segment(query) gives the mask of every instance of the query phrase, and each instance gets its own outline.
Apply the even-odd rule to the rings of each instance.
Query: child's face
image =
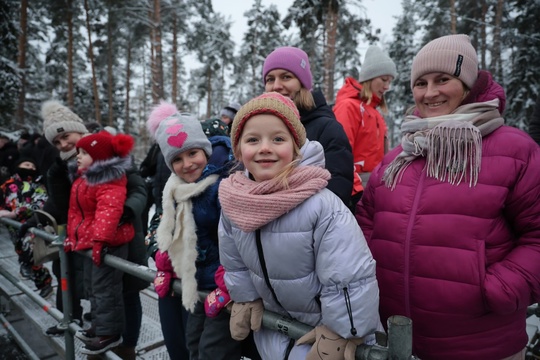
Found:
[[[24,161],[18,165],[18,168],[32,170],[36,170],[36,165],[29,161]]]
[[[204,170],[208,162],[205,151],[201,149],[195,148],[179,153],[172,161],[172,166],[175,174],[186,182],[189,183],[193,183],[201,177]]]
[[[77,160],[77,166],[79,170],[83,170],[88,168],[93,162],[92,158],[84,149],[80,148],[78,149]]]
[[[294,141],[292,135],[283,121],[274,115],[266,114],[258,114],[247,120],[239,140],[240,152],[240,160],[257,182],[268,180],[273,178],[279,174],[283,168],[292,162],[294,158]]]

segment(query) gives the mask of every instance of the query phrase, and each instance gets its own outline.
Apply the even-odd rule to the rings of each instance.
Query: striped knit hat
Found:
[[[267,92],[251,100],[241,107],[237,113],[232,124],[231,135],[232,146],[235,150],[246,122],[252,117],[259,114],[268,114],[275,115],[283,121],[293,136],[295,142],[300,149],[306,141],[306,132],[304,127],[300,120],[300,116],[297,108],[292,100],[276,92]]]
[[[469,36],[464,34],[457,34],[440,37],[431,41],[420,50],[413,61],[411,71],[411,88],[413,88],[415,83],[418,78],[428,73],[439,72],[445,73],[453,76],[459,79],[471,90],[478,77],[478,60],[476,51],[472,45]]]

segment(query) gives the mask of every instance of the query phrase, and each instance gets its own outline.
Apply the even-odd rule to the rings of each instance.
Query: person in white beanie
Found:
[[[376,271],[380,290],[380,312],[383,325],[391,315],[404,315],[412,319],[413,353],[421,359],[454,360],[492,359],[523,360],[528,339],[526,328],[527,306],[540,300],[540,161],[540,148],[524,131],[505,125],[501,114],[504,108],[504,92],[487,71],[479,71],[477,53],[466,34],[444,36],[433,40],[419,51],[412,63],[411,84],[415,108],[401,124],[402,143],[389,152],[373,172],[357,208],[356,217],[365,235],[377,265]]]
[[[379,164],[388,148],[387,127],[383,115],[378,111],[379,107],[384,114],[388,111],[384,94],[390,89],[391,81],[397,77],[396,67],[392,59],[378,47],[374,45],[368,48],[357,80],[352,77],[346,78],[343,86],[338,92],[333,110],[338,121],[342,124],[352,148],[355,174],[353,188],[351,196],[353,209],[360,198],[372,170]]]

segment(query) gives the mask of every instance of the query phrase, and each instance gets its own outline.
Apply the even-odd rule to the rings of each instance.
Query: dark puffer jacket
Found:
[[[319,142],[323,146],[325,158],[325,168],[330,172],[332,177],[328,183],[327,188],[336,194],[348,207],[352,191],[354,166],[351,146],[342,125],[337,121],[332,109],[328,106],[325,98],[321,91],[312,91],[316,106],[315,109],[308,111],[300,110],[301,121],[306,130],[307,139]]]

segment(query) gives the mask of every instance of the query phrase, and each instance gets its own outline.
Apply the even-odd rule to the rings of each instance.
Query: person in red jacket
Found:
[[[134,228],[131,222],[121,223],[123,209],[127,194],[127,172],[133,164],[129,154],[135,142],[131,136],[122,134],[114,136],[105,131],[80,138],[76,146],[78,151],[76,169],[72,169],[75,179],[71,188],[67,227],[68,233],[64,243],[64,250],[68,252],[92,249],[92,260],[84,258],[85,284],[93,312],[92,327],[75,335],[86,344],[81,352],[88,355],[98,355],[120,344],[124,327],[124,313],[122,291],[123,272],[101,263],[104,252],[126,259],[128,254],[128,243],[134,238]]]
[[[540,162],[540,147],[523,131],[503,124],[504,90],[484,72],[478,70],[478,56],[467,35],[460,34],[440,37],[426,44],[413,59],[410,83],[416,107],[401,124],[402,143],[389,152],[373,172],[356,210],[356,217],[363,231],[376,262],[376,272],[380,290],[380,312],[383,325],[391,315],[402,315],[412,319],[413,353],[423,360],[525,359],[527,306],[540,301]]]
[[[388,111],[384,95],[390,88],[390,84],[397,75],[395,63],[378,47],[373,45],[368,48],[359,76],[358,81],[351,77],[346,78],[344,86],[338,92],[333,110],[338,121],[342,124],[352,148],[355,173],[351,199],[353,210],[361,196],[370,174],[382,159],[388,148],[387,133],[387,127],[383,117],[377,109],[379,107],[384,114]]]

